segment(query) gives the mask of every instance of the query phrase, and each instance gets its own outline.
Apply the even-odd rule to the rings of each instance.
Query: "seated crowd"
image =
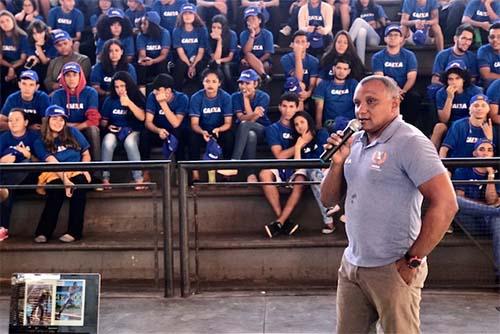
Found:
[[[402,119],[418,127],[422,124],[422,97],[416,88],[419,68],[416,54],[409,49],[432,44],[437,51],[426,96],[437,111],[438,120],[433,129],[431,138],[441,157],[494,157],[500,138],[500,2],[491,0],[402,0],[400,22],[391,22],[383,7],[374,0],[212,0],[118,0],[79,1],[68,0],[2,0],[0,4],[1,87],[0,144],[1,163],[44,162],[112,161],[117,147],[122,146],[129,160],[148,160],[153,147],[161,147],[165,159],[186,160],[215,159],[256,159],[258,144],[266,144],[275,159],[308,159],[320,157],[329,134],[342,129],[355,115],[353,97],[358,81],[368,74],[364,65],[369,61],[372,73],[393,78],[400,88]],[[74,172],[43,173],[38,176],[39,191],[47,194],[47,200],[35,234],[35,242],[48,242],[55,228],[59,211],[66,196],[71,202],[67,233],[59,238],[65,243],[82,238],[86,191],[71,185],[100,181],[105,189],[111,189],[110,172],[105,170],[102,175]],[[227,178],[239,172],[249,182],[264,182],[264,193],[277,218],[264,228],[270,238],[283,234],[292,235],[299,226],[288,218],[300,201],[306,180],[322,181],[324,170],[246,170],[221,172]],[[276,122],[271,122],[269,84],[273,79],[273,57],[278,39],[290,38],[290,51],[279,58],[285,81],[278,107],[280,116]],[[499,207],[498,189],[463,186],[456,191],[468,204],[472,200],[487,207]],[[7,239],[15,191],[1,190],[0,241]],[[493,167],[450,171],[453,178],[495,179],[499,177]],[[323,234],[331,233],[336,228],[331,214],[342,211],[339,207],[325,208],[320,204],[318,186],[312,187],[323,217]],[[37,183],[29,173],[4,173],[0,176],[3,184]],[[496,244],[497,262],[500,258],[500,224],[498,209],[486,211],[498,228],[491,230]],[[283,207],[274,181],[296,181]],[[150,178],[146,171],[134,170],[132,176],[138,190],[144,189],[143,183]],[[366,48],[380,46],[371,59],[366,59]],[[64,184],[66,189],[43,188],[45,184]],[[290,8],[286,20],[280,12],[280,6]],[[200,173],[193,170],[192,182],[200,181]],[[479,209],[463,213],[477,216]],[[190,85],[196,88],[192,94],[185,88]]]

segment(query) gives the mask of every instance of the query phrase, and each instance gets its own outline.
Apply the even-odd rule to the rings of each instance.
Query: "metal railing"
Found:
[[[0,172],[32,172],[55,171],[68,171],[83,170],[87,171],[106,170],[129,170],[138,169],[159,170],[161,173],[161,183],[162,213],[164,260],[164,293],[165,297],[174,297],[173,236],[172,228],[173,214],[172,209],[171,160],[154,160],[152,161],[128,161],[94,162],[62,163],[28,163],[6,164],[0,164]],[[35,189],[38,185],[1,185],[2,188],[15,189]],[[122,183],[118,184],[113,184],[113,188],[129,188],[137,186],[133,183]],[[75,185],[74,188],[80,188],[84,189],[95,188],[103,185],[99,184],[89,184],[85,185]],[[64,185],[46,185],[45,188],[64,188]],[[158,261],[158,253],[157,242],[155,242],[155,262]],[[156,183],[144,183],[148,185],[156,187]],[[155,240],[159,234],[155,233]],[[152,195],[155,196],[154,190]]]
[[[209,170],[251,168],[257,169],[282,168],[325,168],[329,167],[329,163],[325,163],[317,159],[291,160],[241,160],[237,161],[233,160],[205,161],[182,161],[178,162],[179,174],[179,238],[180,260],[180,271],[181,297],[187,297],[191,294],[190,271],[189,227],[188,206],[188,197],[189,187],[188,182],[189,176],[189,172],[193,170]],[[448,158],[442,160],[446,167],[494,167],[498,168],[500,165],[500,158],[486,158],[482,159],[472,158]],[[231,184],[236,185],[240,185],[243,183],[225,182],[213,184],[226,186]],[[314,184],[314,182],[298,182],[306,184]],[[262,185],[265,183],[257,183],[251,185]],[[469,181],[459,182],[462,183],[468,183]],[[278,184],[284,184],[287,182],[282,182]]]

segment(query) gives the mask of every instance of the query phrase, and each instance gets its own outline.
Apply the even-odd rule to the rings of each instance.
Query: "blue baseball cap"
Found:
[[[190,3],[186,3],[181,7],[180,12],[180,14],[182,14],[186,12],[190,12],[195,13],[196,11],[196,6]]]
[[[454,68],[464,71],[468,69],[467,68],[466,64],[461,60],[459,58],[448,63],[447,68],[446,66],[445,72],[447,72],[451,69],[455,69]]]
[[[223,151],[222,153],[222,149],[220,146],[214,138],[209,138],[211,139],[207,142],[206,149],[206,150],[203,156],[204,161],[205,160],[217,160],[221,158]]]
[[[385,36],[389,35],[391,32],[396,31],[400,33],[402,36],[402,31],[400,26],[398,25],[390,25],[385,28],[384,35]]]
[[[57,105],[50,105],[45,111],[45,117],[61,116],[65,118],[68,118],[68,116],[65,109]]]
[[[54,44],[56,44],[61,41],[66,40],[71,40],[71,37],[68,32],[64,31],[66,30],[57,29],[52,31],[52,37]]]
[[[147,11],[144,16],[146,17],[148,21],[157,25],[159,25],[161,20],[160,16],[159,15],[156,11]]]
[[[69,72],[81,73],[81,68],[79,64],[75,62],[67,62],[63,67],[61,71],[63,75]]]
[[[257,16],[261,15],[261,12],[259,8],[258,7],[250,6],[251,7],[247,7],[244,11],[244,20],[246,21],[248,17],[253,16]]]
[[[412,37],[413,41],[416,45],[424,45],[426,40],[427,40],[427,35],[426,31],[422,30],[417,30],[413,33]]]
[[[286,91],[298,94],[299,93],[302,91],[299,80],[296,77],[292,76],[287,78],[285,84],[284,83],[284,88]]]
[[[479,100],[486,101],[484,102],[489,103],[489,97],[484,94],[475,94],[470,100],[469,105],[471,105],[475,102]]]
[[[315,31],[316,32],[309,33],[308,36],[308,41],[310,44],[310,48],[316,49],[321,48],[324,46],[324,36],[319,33]]]
[[[474,151],[481,145],[485,143],[491,144],[494,149],[495,147],[494,143],[490,140],[486,138],[482,138],[478,140],[474,145],[473,151]]]
[[[118,18],[123,19],[125,16],[124,12],[121,9],[117,8],[110,8],[107,12],[106,14],[108,18]]]
[[[170,134],[164,142],[162,148],[163,155],[165,159],[170,159],[172,154],[177,151],[178,145],[178,140],[174,135]]]
[[[256,71],[252,69],[249,69],[242,71],[239,78],[238,77],[238,82],[242,82],[240,81],[247,82],[258,81],[260,78]]]
[[[39,82],[39,78],[38,73],[32,70],[26,70],[20,73],[20,79],[27,79],[32,80],[38,82]]]

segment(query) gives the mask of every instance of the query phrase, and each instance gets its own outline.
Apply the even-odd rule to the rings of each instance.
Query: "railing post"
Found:
[[[190,278],[189,257],[189,235],[188,212],[187,198],[188,180],[188,169],[179,164],[179,199],[178,197],[179,205],[179,241],[180,255],[181,287],[181,297],[188,297],[190,294],[190,283],[189,276]]]
[[[171,163],[166,163],[162,169],[163,184],[162,191],[162,203],[163,207],[162,209],[163,223],[164,237],[163,235],[164,243],[164,278],[165,284],[164,291],[165,297],[174,297],[174,281],[173,254],[172,219],[173,215],[172,208],[171,175]]]

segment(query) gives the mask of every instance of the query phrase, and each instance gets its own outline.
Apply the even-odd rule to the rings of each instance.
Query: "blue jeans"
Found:
[[[458,218],[461,224],[470,234],[478,236],[492,237],[493,250],[495,263],[495,274],[500,277],[500,208],[490,206],[472,201],[457,195],[457,199],[460,210],[456,217]]]
[[[318,184],[313,184],[315,185],[310,185],[312,191],[323,219],[324,224],[332,223],[332,219],[326,215],[327,208],[324,207],[320,199],[320,185]],[[316,169],[306,169],[307,177],[309,181],[317,181],[322,182],[324,175],[323,171],[320,169],[314,168]]]
[[[129,161],[140,161],[141,159],[138,146],[139,142],[139,131],[132,131],[126,138],[123,143],[124,148],[126,152]],[[103,138],[102,147],[102,161],[113,161],[113,154],[115,149],[118,144],[118,140],[115,134],[111,133],[107,133]],[[142,181],[142,171],[138,170],[133,170],[132,173],[133,179],[136,181]],[[110,176],[110,171],[103,171],[103,179],[109,180]]]

